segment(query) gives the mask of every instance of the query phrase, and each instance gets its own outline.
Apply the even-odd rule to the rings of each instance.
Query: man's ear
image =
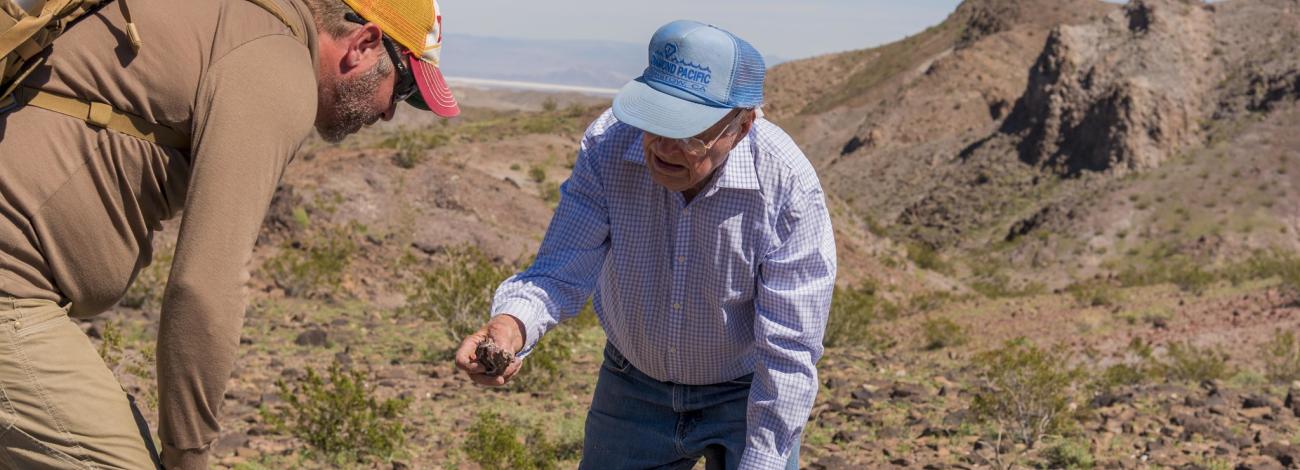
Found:
[[[744,111],[747,115],[742,121],[739,135],[742,136],[748,135],[758,116],[757,107],[755,109]]]
[[[344,65],[349,71],[353,69],[369,70],[386,52],[384,49],[382,31],[375,23],[368,23],[353,30],[348,36],[347,51],[343,59]]]

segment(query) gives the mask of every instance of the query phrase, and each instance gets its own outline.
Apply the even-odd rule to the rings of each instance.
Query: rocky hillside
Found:
[[[884,235],[938,250],[967,265],[988,264],[988,257],[1057,288],[1096,274],[1113,273],[1158,246],[1213,262],[1259,249],[1296,249],[1297,214],[1291,203],[1296,174],[1286,175],[1293,152],[1281,143],[1289,140],[1295,97],[1297,15],[1293,1],[1245,0],[1206,4],[1199,1],[1147,0],[1120,6],[1092,0],[1027,2],[970,0],[939,26],[894,44],[779,66],[772,74],[772,115],[797,133],[831,191]],[[804,87],[813,77],[842,76]]]

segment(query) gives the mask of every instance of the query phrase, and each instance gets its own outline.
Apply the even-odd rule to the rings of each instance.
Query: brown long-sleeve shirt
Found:
[[[53,46],[46,64],[24,83],[29,87],[103,102],[192,136],[190,152],[165,148],[32,106],[0,115],[0,290],[17,297],[70,301],[73,316],[95,315],[114,304],[152,255],[150,241],[161,222],[184,211],[175,256],[165,296],[158,340],[158,372],[162,439],[167,467],[202,468],[209,446],[218,436],[220,406],[237,350],[252,248],[273,192],[288,161],[312,130],[317,104],[315,23],[300,0],[278,0],[282,11],[305,32],[306,45],[278,18],[246,0],[130,0],[130,10],[145,43],[138,53],[131,51],[119,5],[111,4],[72,27]]]

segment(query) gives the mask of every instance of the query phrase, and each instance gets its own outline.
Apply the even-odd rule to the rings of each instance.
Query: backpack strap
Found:
[[[119,111],[106,103],[89,101],[78,98],[65,96],[17,85],[34,69],[36,64],[29,64],[22,76],[12,82],[11,89],[0,90],[0,114],[24,105],[29,105],[83,120],[96,127],[112,130],[163,146],[185,151],[190,148],[190,137],[173,129],[137,116]],[[286,25],[300,42],[307,44],[308,40],[300,26],[289,19],[274,0],[247,0],[270,13]],[[128,35],[133,47],[138,50],[142,43],[139,33],[131,19],[126,0],[119,0],[127,23]],[[17,36],[24,31],[17,27],[0,35],[0,46],[10,45],[16,48],[25,47],[26,36]],[[45,14],[50,14],[50,6],[55,2],[49,2]],[[32,56],[42,49],[36,48]]]
[[[184,151],[189,149],[190,143],[189,137],[172,129],[131,114],[120,112],[107,103],[95,102],[60,95],[27,87],[19,87],[13,95],[19,106],[28,105],[62,114],[82,120],[96,127],[109,129],[160,145]]]

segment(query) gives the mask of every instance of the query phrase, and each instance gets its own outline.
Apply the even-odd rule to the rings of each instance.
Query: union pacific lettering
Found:
[[[686,66],[677,68],[676,75],[683,79],[690,81],[706,84],[709,84],[711,77],[711,73],[708,71]]]
[[[656,54],[651,57],[651,65],[669,75],[676,75],[677,71],[677,64],[671,62],[662,58],[659,54]]]

